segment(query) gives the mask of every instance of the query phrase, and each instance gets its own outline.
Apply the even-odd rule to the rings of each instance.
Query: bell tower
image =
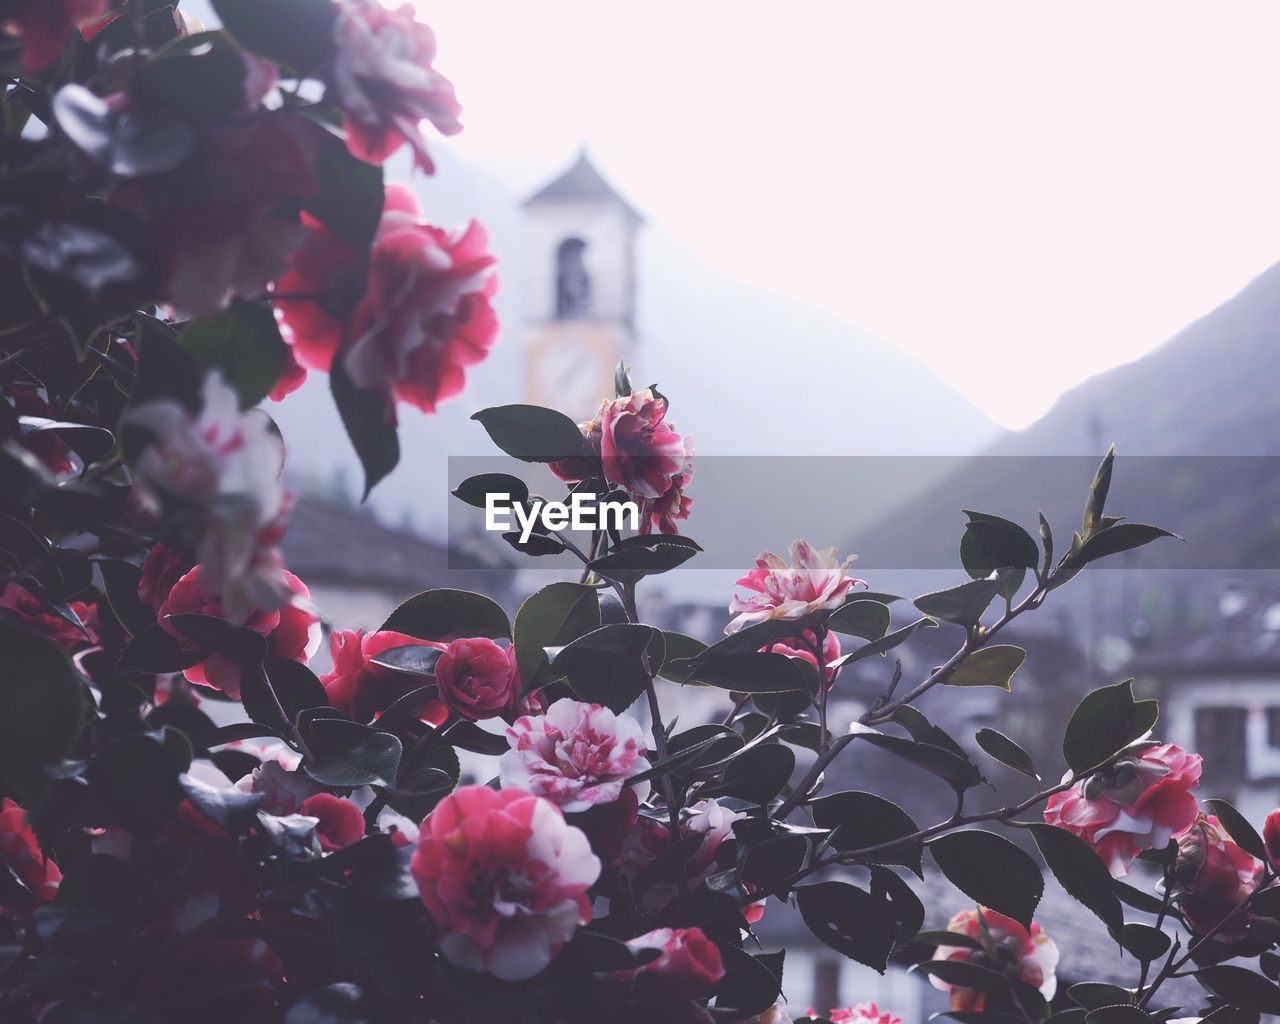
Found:
[[[636,239],[643,217],[608,184],[583,151],[568,169],[524,202],[526,244],[524,401],[555,408],[580,421],[591,417],[601,400],[613,394],[613,370],[620,359],[632,360],[635,345]]]

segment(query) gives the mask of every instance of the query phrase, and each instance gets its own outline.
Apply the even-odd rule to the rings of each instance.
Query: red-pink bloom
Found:
[[[641,499],[656,500],[667,494],[675,479],[683,473],[691,473],[691,448],[687,447],[686,440],[666,419],[667,400],[655,395],[651,389],[641,389],[629,395],[604,402],[597,416],[600,432],[600,451],[606,480]]]
[[[547,801],[518,790],[495,791],[481,786],[462,786],[439,803],[422,824],[410,867],[421,897],[439,932],[441,953],[451,964],[514,981],[530,978],[545,969],[578,928],[591,920],[591,903],[586,892],[599,876],[600,864],[582,831],[567,825],[559,810]]]
[[[322,852],[333,852],[350,845],[362,838],[365,833],[365,824],[363,815],[359,808],[351,802],[326,792],[321,792],[310,797],[301,804],[298,813],[318,819],[316,832]]]
[[[22,41],[21,69],[28,73],[37,73],[46,69],[59,58],[72,32],[100,17],[106,9],[108,0],[18,0],[16,4],[7,5],[0,26],[18,37]]]
[[[834,1024],[902,1024],[902,1018],[882,1010],[873,1002],[868,1002],[845,1008],[834,1008],[827,1014],[827,1018]],[[811,1010],[809,1016],[818,1016]]]
[[[818,670],[820,666],[813,650],[816,637],[812,630],[805,630],[803,637],[793,637],[766,645],[759,649],[763,652],[776,653],[803,660]],[[831,630],[824,635],[821,672],[828,684],[835,671],[826,667],[840,657],[841,647],[838,635]]]
[[[346,337],[347,326],[366,288],[367,272],[364,264],[368,254],[358,253],[352,246],[320,222],[304,213],[301,220],[307,230],[302,242],[290,256],[287,270],[276,282],[273,294],[284,336],[299,364],[305,369],[328,371],[336,354]]]
[[[96,642],[96,637],[88,627],[94,612],[89,605],[83,602],[70,602],[65,606],[84,624],[82,629],[47,606],[45,602],[11,579],[0,593],[0,610],[6,610],[65,650],[69,651],[79,646]]]
[[[1124,876],[1132,859],[1143,850],[1162,848],[1193,824],[1199,811],[1192,790],[1199,785],[1203,759],[1172,744],[1160,744],[1133,751],[1105,770],[1048,799],[1044,814],[1046,822],[1064,828],[1089,843],[1105,862],[1114,877]]]
[[[939,946],[932,959],[972,962],[996,971],[1013,980],[1018,979],[1039,990],[1046,1000],[1052,1000],[1057,988],[1056,969],[1060,954],[1056,945],[1034,921],[1029,932],[1017,921],[986,908],[958,912],[948,923],[947,930],[965,935],[982,943],[982,948]],[[932,975],[930,980],[934,987],[951,994],[952,1011],[981,1011],[985,1005],[986,991],[951,985]]]
[[[25,810],[13,800],[6,798],[0,811],[0,857],[29,890],[40,900],[53,900],[63,877],[57,864],[45,856]]]
[[[685,459],[683,468],[673,476],[665,492],[659,498],[642,502],[642,519],[639,533],[648,535],[655,529],[664,534],[675,535],[679,533],[677,523],[689,517],[694,501],[686,493],[692,481],[694,448],[692,436],[684,436]]]
[[[451,233],[419,222],[416,202],[407,188],[393,185],[387,188],[384,212],[370,258],[367,290],[354,313],[344,366],[357,387],[389,394],[428,413],[463,389],[466,368],[486,358],[499,330],[491,301],[499,286],[485,230],[474,220],[463,232]]]
[[[367,722],[404,695],[423,686],[423,678],[374,664],[373,659],[391,649],[406,646],[424,646],[444,651],[446,646],[393,631],[372,632],[336,630],[330,636],[331,670],[319,678],[326,690],[331,705],[358,721]],[[440,701],[429,697],[419,709],[418,718],[437,726],[447,718],[448,710]]]
[[[488,638],[460,638],[450,643],[435,664],[435,674],[440,700],[454,713],[472,720],[481,720],[500,716],[513,706],[516,696],[513,662],[507,651]]]
[[[269,652],[276,657],[307,663],[320,643],[319,618],[298,604],[288,604],[277,610],[254,609],[241,625],[267,638]],[[221,598],[209,592],[202,584],[202,566],[196,566],[179,580],[157,613],[157,618],[162,628],[178,639],[185,649],[195,650],[200,644],[183,634],[167,617],[182,614],[201,614],[221,618],[227,618]],[[184,674],[189,681],[221,691],[234,699],[240,698],[241,667],[223,654],[215,652],[196,665],[186,669]],[[306,602],[310,596],[306,585],[291,573],[285,572],[285,581],[293,598]]]
[[[138,597],[156,612],[161,608],[179,579],[193,568],[193,560],[190,555],[161,541],[154,546],[143,561],[138,586]]]
[[[1265,821],[1263,831],[1263,838],[1268,857],[1273,867],[1280,865],[1280,808],[1269,813]]]
[[[393,11],[375,0],[337,0],[338,13],[333,32],[335,51],[332,77],[338,100],[344,111],[348,145],[354,156],[379,164],[406,142],[413,148],[416,164],[430,174],[433,168],[419,124],[427,119],[444,135],[454,135],[463,128],[457,119],[461,111],[451,83],[432,67],[436,54],[436,39],[433,30],[415,19],[413,7],[406,3]]]
[[[866,586],[865,581],[850,576],[847,571],[857,557],[852,555],[840,562],[834,548],[813,549],[807,541],[797,540],[790,545],[790,564],[771,551],[762,553],[753,569],[736,584],[748,591],[746,595],[734,594],[728,610],[736,615],[724,631],[731,634],[746,626],[773,619],[803,620],[815,614],[841,607],[853,586]]]
[[[499,768],[503,787],[525,790],[547,798],[568,812],[584,811],[595,805],[617,800],[627,779],[649,769],[643,729],[633,717],[598,705],[563,698],[551,704],[545,715],[521,717],[506,730],[511,749],[501,756]],[[650,785],[646,780],[635,785],[637,799],[642,801],[649,793]]]
[[[1189,927],[1201,935],[1214,929],[1255,891],[1264,872],[1264,865],[1232,841],[1215,816],[1200,814],[1191,827],[1179,837],[1175,876],[1180,892],[1178,902]],[[1217,932],[1222,939],[1228,941],[1241,937],[1253,915],[1247,912],[1235,916],[1232,922]]]
[[[720,949],[697,927],[684,929],[659,928],[628,941],[626,946],[635,952],[655,949],[660,951],[657,958],[636,969],[616,973],[613,977],[616,981],[630,984],[638,1001],[652,1005],[673,1005],[709,994],[725,975]]]

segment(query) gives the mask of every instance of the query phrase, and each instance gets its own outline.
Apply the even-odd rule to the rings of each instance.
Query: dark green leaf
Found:
[[[1114,444],[1112,444],[1105,455],[1091,483],[1085,506],[1082,522],[1082,532],[1087,535],[1098,527],[1103,516],[1111,482],[1114,461],[1116,453]]]
[[[1205,986],[1233,1005],[1245,1009],[1267,1014],[1280,1014],[1280,988],[1261,975],[1240,966],[1221,964],[1197,971],[1196,976]]]
[[[613,624],[603,626],[576,639],[558,651],[550,660],[550,672],[557,676],[566,676],[575,693],[583,700],[604,705],[617,712],[624,710],[643,692],[652,676],[652,669],[662,661],[663,641],[661,632],[648,626],[633,624]]]
[[[334,49],[333,28],[337,12],[335,6],[325,0],[212,0],[213,7],[225,28],[247,49],[302,74],[317,72],[330,65]]]
[[[1266,849],[1262,839],[1254,828],[1242,814],[1227,800],[1215,798],[1206,801],[1233,841],[1248,853],[1265,863],[1269,860]]]
[[[924,595],[914,601],[916,608],[923,614],[939,620],[970,627],[977,623],[1000,589],[998,580],[979,579],[945,590]]]
[[[508,638],[512,633],[505,611],[494,601],[477,593],[441,588],[422,592],[401,603],[379,629],[400,632],[423,640],[447,642],[460,637]]]
[[[826,625],[829,630],[871,641],[879,640],[887,634],[891,619],[891,614],[887,605],[877,601],[863,599],[849,601],[831,615],[826,621]]]
[[[989,728],[982,728],[975,736],[976,742],[988,755],[1003,764],[1038,781],[1040,778],[1029,755],[1015,742],[996,730]]]
[[[621,547],[589,563],[590,568],[606,578],[625,583],[635,582],[647,575],[661,574],[677,567],[691,558],[700,550],[699,546],[685,538],[668,536],[659,534],[628,538]]]
[[[1103,1006],[1089,1011],[1084,1017],[1086,1024],[1147,1024],[1157,1019],[1145,1011],[1130,1004],[1120,1004],[1111,1006]]]
[[[1074,566],[1080,567],[1098,559],[1143,546],[1155,540],[1166,537],[1181,539],[1178,535],[1158,527],[1135,523],[1120,523],[1092,535],[1084,543],[1074,558]]]
[[[42,795],[47,785],[44,768],[68,757],[80,732],[83,712],[83,685],[67,654],[43,637],[24,628],[0,620],[0,775],[23,798],[30,801]]]
[[[1114,985],[1094,982],[1074,984],[1068,990],[1069,997],[1080,1006],[1089,1009],[1107,1006],[1121,1005],[1132,999],[1133,993]]]
[[[840,667],[877,654],[883,654],[903,643],[921,628],[934,627],[938,624],[931,618],[926,617],[915,621],[887,635],[837,659],[830,667]]]
[[[349,380],[341,358],[335,358],[330,371],[330,388],[345,429],[364,470],[365,482],[362,500],[367,498],[373,487],[393,470],[399,461],[399,445],[394,421],[390,415],[390,396],[359,389]]]
[[[175,730],[165,729],[160,732],[136,734],[114,741],[93,757],[85,773],[92,792],[107,811],[111,821],[141,835],[152,836],[166,823],[184,797],[179,777],[190,765],[192,752],[189,743]]]
[[[473,476],[463,481],[452,493],[466,504],[482,509],[486,508],[489,495],[493,495],[513,504],[522,504],[528,500],[529,494],[527,485],[520,479],[509,474],[497,473],[487,473]]]
[[[751,1017],[762,1013],[774,1004],[781,992],[783,952],[753,956],[735,945],[724,943],[720,947],[726,975],[717,990],[717,1008],[726,1007],[736,1010],[742,1017]]]
[[[141,570],[131,563],[116,559],[102,559],[97,564],[102,574],[107,600],[116,618],[131,637],[155,623],[155,616],[151,607],[138,596],[138,587],[141,577]]]
[[[795,754],[789,747],[778,743],[763,743],[746,749],[727,760],[721,780],[702,789],[702,796],[732,796],[758,804],[767,804],[785,787],[795,767]]]
[[[806,925],[821,942],[846,956],[883,974],[896,941],[896,921],[887,904],[857,886],[848,883],[831,881],[803,887],[795,891],[796,901]]]
[[[270,304],[235,301],[222,312],[193,319],[179,334],[178,343],[204,371],[217,369],[238,394],[242,408],[253,406],[266,398],[281,376],[288,358],[288,347],[282,338]]]
[[[550,409],[531,405],[508,405],[486,409],[474,414],[471,418],[480,422],[496,445],[506,453],[522,461],[546,463],[567,458],[593,455],[576,423],[563,414]]]
[[[346,788],[377,784],[394,787],[402,749],[401,741],[394,735],[341,719],[321,717],[310,721],[305,738],[314,756],[304,760],[302,767],[312,778],[324,785]]]
[[[929,843],[929,849],[942,872],[962,892],[980,904],[1014,919],[1029,929],[1043,890],[1043,880],[1040,870],[1032,859],[1009,841],[991,832],[975,829],[945,834]]]
[[[790,691],[806,691],[812,693],[816,688],[816,673],[805,669],[810,667],[800,659],[777,653],[741,652],[697,661],[692,677],[693,681],[727,690],[748,693],[774,693]]]
[[[962,539],[960,551],[962,564],[972,579],[985,579],[998,569],[1009,567],[1029,569],[1035,568],[1040,558],[1040,550],[1034,539],[1019,525],[1007,519],[983,513],[965,510],[969,520]]]
[[[1123,925],[1122,940],[1123,947],[1138,959],[1147,962],[1152,962],[1164,955],[1168,950],[1172,941],[1168,935],[1153,926],[1139,923],[1128,923]]]
[[[363,255],[369,251],[382,216],[384,204],[383,168],[360,161],[351,154],[344,140],[319,126],[315,133],[319,141],[316,164],[317,192],[303,201],[303,208],[351,246],[356,253]]]
[[[859,733],[859,738],[898,756],[939,777],[960,792],[977,785],[983,780],[976,767],[966,759],[944,748],[900,737],[872,731]]]
[[[1148,700],[1134,702],[1131,679],[1094,690],[1080,702],[1068,723],[1063,741],[1064,758],[1075,774],[1080,775],[1105,763],[1130,744],[1144,735],[1155,725],[1159,711],[1157,702]]]
[[[439,648],[418,644],[388,649],[369,659],[370,663],[394,671],[427,678],[434,678],[436,663],[443,652]]]
[[[600,626],[600,608],[595,588],[568,582],[555,582],[541,589],[524,601],[516,615],[514,627],[514,641],[522,695],[551,681],[545,647],[563,647]]]
[[[985,991],[1000,990],[1008,987],[1008,980],[1001,974],[979,964],[961,960],[931,960],[916,964],[914,969],[922,973],[954,986],[977,989]]]
[[[1098,916],[1110,931],[1118,933],[1123,924],[1123,910],[1113,891],[1111,876],[1105,863],[1089,845],[1072,833],[1053,825],[1037,823],[1027,826],[1047,865],[1067,893]]]
[[[914,820],[898,805],[875,794],[858,791],[847,791],[820,798],[809,805],[817,827],[837,830],[832,845],[842,851],[865,849],[896,841],[915,834],[919,829]],[[917,841],[878,853],[868,854],[863,860],[873,863],[902,864],[921,876],[922,843]]]

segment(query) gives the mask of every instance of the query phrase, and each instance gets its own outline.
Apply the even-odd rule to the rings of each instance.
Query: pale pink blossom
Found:
[[[345,120],[349,148],[357,157],[378,164],[406,142],[412,147],[417,165],[430,174],[433,168],[419,124],[427,119],[444,135],[454,135],[463,128],[457,119],[461,111],[451,82],[432,67],[436,54],[436,38],[432,29],[416,20],[412,5],[406,3],[392,10],[376,0],[337,0],[338,13],[333,30],[335,49],[332,79]]]
[[[238,396],[215,369],[204,380],[201,409],[195,415],[175,399],[157,399],[140,404],[128,414],[131,422],[151,432],[153,439],[134,465],[135,494],[145,510],[155,513],[173,505],[203,515],[203,530],[196,552],[204,588],[221,598],[229,618],[240,622],[255,609],[279,609],[291,598],[278,544],[288,504],[281,480],[284,446],[267,415],[257,410],[240,411]]]
[[[527,979],[544,970],[581,925],[591,921],[591,903],[586,892],[600,875],[601,866],[582,831],[567,824],[561,812],[550,802],[519,790],[494,790],[480,786],[461,786],[439,803],[422,824],[410,867],[423,902],[439,930],[441,954],[454,966],[489,973],[509,982]]]
[[[263,794],[262,810],[275,815],[287,815],[297,813],[308,799],[323,791],[321,786],[300,770],[290,770],[278,761],[266,761],[240,780],[235,788],[243,792]]]
[[[1091,845],[1107,865],[1114,878],[1127,875],[1130,862],[1138,853],[1150,849],[1161,849],[1191,826],[1198,813],[1197,801],[1191,790],[1199,785],[1202,768],[1202,758],[1168,743],[1149,746],[1125,755],[1108,768],[1049,798],[1044,811],[1045,822],[1068,830]]]
[[[840,562],[835,548],[813,549],[807,541],[798,540],[791,543],[789,563],[773,552],[764,552],[757,560],[755,567],[736,583],[748,594],[734,594],[728,609],[736,616],[725,629],[726,633],[733,633],[746,626],[773,619],[801,620],[817,613],[841,607],[853,586],[866,586],[865,582],[849,575],[848,570],[857,557],[852,555]]]
[[[584,811],[596,805],[617,800],[627,779],[649,769],[643,729],[635,719],[624,713],[617,714],[602,706],[563,698],[553,703],[542,716],[521,716],[506,731],[511,749],[501,756],[499,769],[503,787],[528,791],[547,798],[566,812]],[[650,791],[649,782],[643,781],[635,785],[636,797],[642,801]]]
[[[873,1002],[859,1004],[845,1008],[836,1008],[831,1010],[826,1017],[834,1024],[903,1024],[902,1018],[881,1009]]]

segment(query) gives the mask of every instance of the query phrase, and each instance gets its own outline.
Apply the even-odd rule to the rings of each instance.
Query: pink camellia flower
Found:
[[[451,642],[435,664],[435,676],[441,701],[454,713],[474,721],[500,716],[514,704],[516,696],[513,663],[507,651],[488,638],[461,638]]]
[[[28,73],[37,73],[46,69],[58,59],[72,33],[102,16],[107,7],[107,0],[19,0],[6,6],[0,16],[0,26],[20,39],[22,44],[21,59],[22,70]]]
[[[345,340],[350,320],[365,291],[367,282],[366,254],[358,253],[355,248],[319,221],[303,213],[301,219],[307,233],[290,257],[286,271],[277,281],[272,294],[284,335],[296,360],[304,369],[329,371],[336,353]]]
[[[90,627],[94,610],[85,602],[69,602],[66,607],[80,620],[83,628],[77,626],[67,618],[51,609],[46,603],[15,581],[10,580],[0,592],[0,607],[40,633],[66,651],[91,643],[95,643],[97,639]]]
[[[642,502],[642,519],[639,533],[648,535],[655,529],[666,535],[675,535],[679,533],[677,523],[689,517],[694,501],[686,493],[692,481],[694,448],[692,436],[684,436],[685,459],[683,468],[673,476],[665,492],[658,498]]]
[[[318,819],[316,834],[323,852],[333,852],[351,845],[363,837],[365,833],[364,816],[358,807],[350,801],[322,791],[310,797],[301,804],[298,813]]]
[[[684,929],[659,928],[626,942],[633,953],[655,949],[660,951],[657,958],[636,969],[616,973],[611,976],[614,981],[629,984],[637,1000],[648,1005],[673,1005],[708,995],[725,975],[720,949],[697,927]]]
[[[446,137],[462,130],[458,118],[461,111],[451,83],[431,66],[436,58],[436,38],[432,29],[416,20],[412,5],[406,3],[393,10],[374,0],[338,0],[338,15],[332,32],[336,50],[333,68],[333,83],[345,117],[348,146],[356,157],[379,164],[406,142],[413,148],[416,165],[428,173],[434,171],[419,124],[426,119]]]
[[[1192,826],[1179,837],[1174,879],[1179,891],[1178,904],[1191,930],[1202,935],[1215,928],[1256,890],[1265,870],[1264,865],[1232,841],[1215,816],[1199,814]],[[1242,937],[1253,915],[1247,912],[1238,915],[1217,933],[1226,942]]]
[[[321,632],[318,616],[296,604],[290,604],[278,609],[254,609],[242,624],[267,638],[269,652],[276,657],[307,663],[320,644]],[[227,617],[222,600],[204,587],[204,567],[196,566],[179,580],[157,613],[160,627],[178,639],[186,650],[196,649],[200,644],[185,635],[168,617],[183,614],[199,614],[222,618]],[[241,666],[220,653],[215,652],[198,664],[184,670],[185,677],[191,682],[222,691],[234,699],[240,698]],[[310,596],[306,585],[291,573],[285,572],[285,582],[294,598],[306,602]]]
[[[725,633],[734,633],[746,626],[773,619],[801,620],[820,612],[841,607],[853,586],[866,586],[865,581],[847,575],[856,555],[839,562],[834,548],[813,549],[807,541],[797,540],[790,545],[790,564],[772,552],[763,552],[754,568],[736,584],[751,592],[745,596],[734,594],[728,610],[737,615],[726,627]]]
[[[361,722],[368,722],[405,694],[422,687],[423,678],[374,664],[373,659],[391,649],[408,646],[424,646],[444,651],[446,646],[393,631],[373,632],[334,630],[330,637],[331,671],[320,677],[332,706]],[[423,721],[437,726],[447,718],[448,710],[438,699],[425,700],[417,715]]]
[[[289,347],[287,352],[285,365],[279,377],[269,393],[268,397],[273,401],[279,402],[302,386],[308,375],[307,369],[300,364],[293,348]]]
[[[1114,765],[1049,798],[1044,811],[1045,822],[1066,829],[1089,843],[1106,863],[1114,878],[1127,874],[1129,864],[1138,853],[1150,849],[1161,849],[1195,822],[1199,807],[1191,790],[1199,785],[1203,759],[1172,744],[1161,744],[1135,750],[1116,761]]]
[[[1017,921],[986,908],[958,912],[949,922],[946,930],[965,935],[980,942],[983,948],[939,946],[932,959],[972,962],[993,970],[1013,980],[1020,980],[1039,990],[1046,1000],[1052,1000],[1057,988],[1056,969],[1060,954],[1056,945],[1034,921],[1029,932]],[[952,1011],[982,1011],[987,995],[984,990],[951,985],[931,976],[933,987],[951,994]]]
[[[868,1002],[845,1008],[833,1008],[826,1016],[833,1024],[902,1024],[902,1019],[886,1011],[880,1010],[874,1002]],[[811,1009],[807,1015],[813,1017],[819,1015]]]
[[[802,637],[789,638],[760,647],[761,652],[776,653],[806,661],[817,671],[820,667],[812,647],[817,638],[812,630],[806,630]],[[824,680],[829,684],[835,670],[826,667],[840,657],[841,647],[838,635],[829,630],[824,636],[821,669]]]
[[[1263,839],[1268,857],[1273,867],[1280,865],[1280,808],[1269,813],[1265,821],[1263,831]]]
[[[498,334],[498,323],[491,301],[499,286],[485,230],[474,220],[465,230],[453,234],[419,222],[416,200],[406,187],[392,185],[387,188],[384,212],[370,258],[367,289],[355,311],[344,366],[357,388],[387,393],[428,413],[463,389],[466,368],[485,359]]]
[[[13,800],[6,798],[0,811],[0,857],[29,890],[40,900],[49,901],[55,897],[62,878],[58,865],[44,855],[25,810]]]
[[[462,786],[439,803],[423,822],[410,868],[423,901],[439,932],[441,953],[452,965],[485,972],[507,981],[525,980],[544,970],[578,928],[591,921],[591,903],[586,892],[600,875],[600,865],[582,831],[567,825],[560,811],[550,802],[519,790],[496,791],[480,786]]]
[[[676,477],[688,470],[690,474],[691,453],[686,446],[686,439],[666,420],[667,400],[655,395],[651,389],[641,389],[629,395],[604,402],[597,416],[600,432],[600,451],[606,480],[641,499],[656,500],[666,495]]]
[[[525,790],[547,798],[567,812],[584,811],[595,805],[617,800],[627,779],[648,769],[644,733],[638,721],[624,713],[617,714],[602,706],[563,698],[551,704],[545,715],[520,717],[506,731],[511,749],[500,757],[499,770],[503,787]],[[651,788],[645,780],[635,785],[637,800],[644,801]]]
[[[202,534],[195,553],[202,568],[203,588],[220,597],[230,620],[240,622],[254,610],[280,608],[292,598],[278,547],[288,504],[281,481],[284,454],[283,443],[268,417],[256,409],[241,413],[237,394],[215,370],[204,381],[202,408],[196,416],[174,399],[157,399],[137,405],[129,414],[130,421],[150,431],[154,438],[134,464],[134,494],[146,512],[159,513],[168,503],[200,511],[205,516]]]
[[[190,555],[161,541],[156,544],[148,554],[141,565],[141,574],[138,585],[138,597],[156,612],[163,605],[180,578],[193,568],[193,561]]]

